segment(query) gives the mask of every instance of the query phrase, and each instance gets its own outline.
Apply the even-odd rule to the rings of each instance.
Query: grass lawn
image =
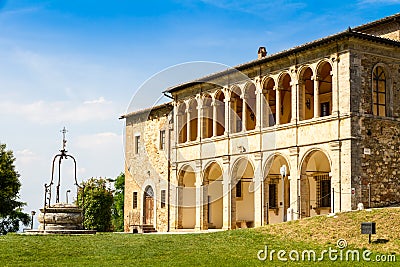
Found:
[[[323,262],[294,261],[290,260],[288,254],[293,249],[300,253],[304,250],[315,250],[317,259],[323,250],[337,249],[336,242],[339,237],[346,239],[349,246],[344,251],[351,249],[360,249],[361,254],[363,249],[369,249],[374,252],[369,259],[375,260],[376,255],[387,255],[400,250],[398,222],[400,221],[400,209],[385,209],[381,210],[345,213],[341,214],[336,218],[329,218],[325,216],[315,217],[310,219],[256,228],[203,234],[181,234],[171,235],[149,234],[144,235],[134,234],[99,233],[95,235],[81,236],[63,236],[59,235],[35,236],[12,234],[0,237],[0,266],[152,266],[156,265],[173,266],[260,266],[264,265],[273,266],[298,265],[329,266],[333,265],[350,266],[391,266],[400,265],[400,255],[396,259],[397,263],[358,262],[330,261],[327,253]],[[368,244],[368,237],[360,234],[359,225],[360,221],[375,221],[377,225],[377,235],[373,236],[373,240],[388,240],[383,243]],[[288,253],[282,257],[288,258],[288,262],[279,261],[275,252],[272,260],[259,261],[257,257],[258,251],[264,249],[266,244],[270,250],[284,250]]]

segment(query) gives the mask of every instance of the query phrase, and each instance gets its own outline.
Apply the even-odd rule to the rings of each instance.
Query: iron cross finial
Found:
[[[64,125],[64,128],[60,131],[63,135],[63,145],[62,150],[65,151],[66,141],[67,143],[66,138],[66,133],[68,132],[65,127]]]

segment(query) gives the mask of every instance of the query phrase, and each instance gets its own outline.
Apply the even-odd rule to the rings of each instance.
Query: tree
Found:
[[[92,178],[87,181],[81,183],[82,188],[79,189],[78,194],[78,206],[84,209],[84,220],[83,224],[86,229],[91,229],[103,232],[110,231],[111,229],[111,207],[113,203],[113,197],[111,189],[106,187],[107,180],[100,178]]]
[[[114,196],[114,202],[112,208],[112,222],[114,229],[114,231],[123,232],[124,230],[124,198],[125,178],[125,174],[121,173],[116,179],[114,183],[114,189],[115,187]]]
[[[14,163],[15,159],[11,150],[6,150],[6,144],[0,144],[0,234],[4,235],[10,232],[15,232],[19,230],[20,223],[26,226],[28,226],[30,222],[30,216],[22,211],[22,207],[26,205],[25,203],[18,201],[21,184],[19,180],[20,176],[15,169]]]

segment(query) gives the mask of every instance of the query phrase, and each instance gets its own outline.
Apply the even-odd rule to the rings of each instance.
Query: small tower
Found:
[[[258,59],[260,59],[266,57],[267,53],[266,47],[259,47],[258,52]]]

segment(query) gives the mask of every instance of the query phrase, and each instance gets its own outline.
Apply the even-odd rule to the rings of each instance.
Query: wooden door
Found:
[[[145,224],[153,224],[153,213],[154,201],[152,196],[146,195],[145,200]]]

